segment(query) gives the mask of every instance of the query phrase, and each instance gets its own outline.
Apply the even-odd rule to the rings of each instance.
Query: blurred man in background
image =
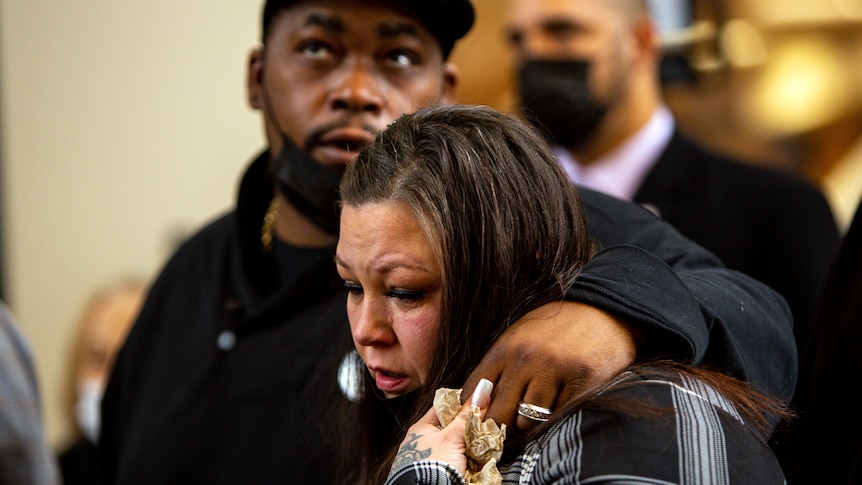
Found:
[[[543,127],[556,148],[559,159],[575,183],[642,204],[679,229],[685,235],[716,253],[730,268],[740,270],[770,285],[786,298],[794,314],[794,331],[800,355],[800,374],[810,368],[810,350],[818,302],[829,266],[838,249],[839,234],[831,209],[822,193],[807,180],[777,170],[760,167],[704,148],[685,134],[662,98],[660,80],[661,34],[645,0],[509,0],[506,25],[507,39],[517,58],[519,95],[524,114]]]
[[[116,355],[137,315],[146,293],[146,285],[143,278],[132,276],[123,276],[97,289],[84,305],[79,321],[72,351],[67,384],[67,415],[75,425],[72,435],[59,452],[59,462],[64,485],[97,485],[101,483],[96,447],[101,421],[100,405],[109,374]]]

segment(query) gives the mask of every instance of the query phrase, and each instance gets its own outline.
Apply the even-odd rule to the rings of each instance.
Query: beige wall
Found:
[[[168,256],[174,239],[230,205],[239,171],[263,142],[258,116],[245,105],[243,75],[247,51],[257,43],[260,1],[212,0],[74,0],[0,0],[0,57],[2,64],[3,189],[6,297],[34,351],[41,384],[45,418],[50,439],[56,444],[66,429],[60,410],[67,346],[84,300],[95,286],[119,272],[132,271],[152,275]]]

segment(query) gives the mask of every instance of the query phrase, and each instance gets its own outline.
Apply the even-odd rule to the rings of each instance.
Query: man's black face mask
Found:
[[[338,187],[345,167],[332,167],[321,164],[294,144],[285,134],[281,133],[283,146],[278,156],[271,160],[270,167],[271,173],[280,191],[297,210],[327,232],[334,235],[338,235],[340,218],[338,199]]]
[[[576,147],[593,133],[608,110],[608,105],[598,101],[588,87],[588,75],[591,62],[582,60],[526,60],[521,66],[519,72],[519,81],[521,105],[526,117],[546,131],[552,142],[567,147]]]

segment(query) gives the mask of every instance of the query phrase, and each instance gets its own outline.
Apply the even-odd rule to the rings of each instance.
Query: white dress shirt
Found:
[[[581,165],[564,147],[554,146],[554,152],[570,178],[575,184],[606,193],[621,199],[631,200],[649,172],[671,140],[675,127],[673,115],[667,106],[661,105],[646,124],[640,130],[602,157],[587,165]]]

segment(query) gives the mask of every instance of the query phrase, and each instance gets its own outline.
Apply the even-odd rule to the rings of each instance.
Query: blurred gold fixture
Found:
[[[723,54],[729,63],[735,68],[748,68],[757,66],[766,62],[768,54],[765,40],[760,30],[749,21],[741,19],[735,19],[727,22],[723,28],[719,40]]]
[[[835,45],[814,34],[795,36],[776,47],[748,95],[739,120],[749,124],[768,138],[790,136],[816,128],[839,116],[853,102],[853,83],[843,57]]]

